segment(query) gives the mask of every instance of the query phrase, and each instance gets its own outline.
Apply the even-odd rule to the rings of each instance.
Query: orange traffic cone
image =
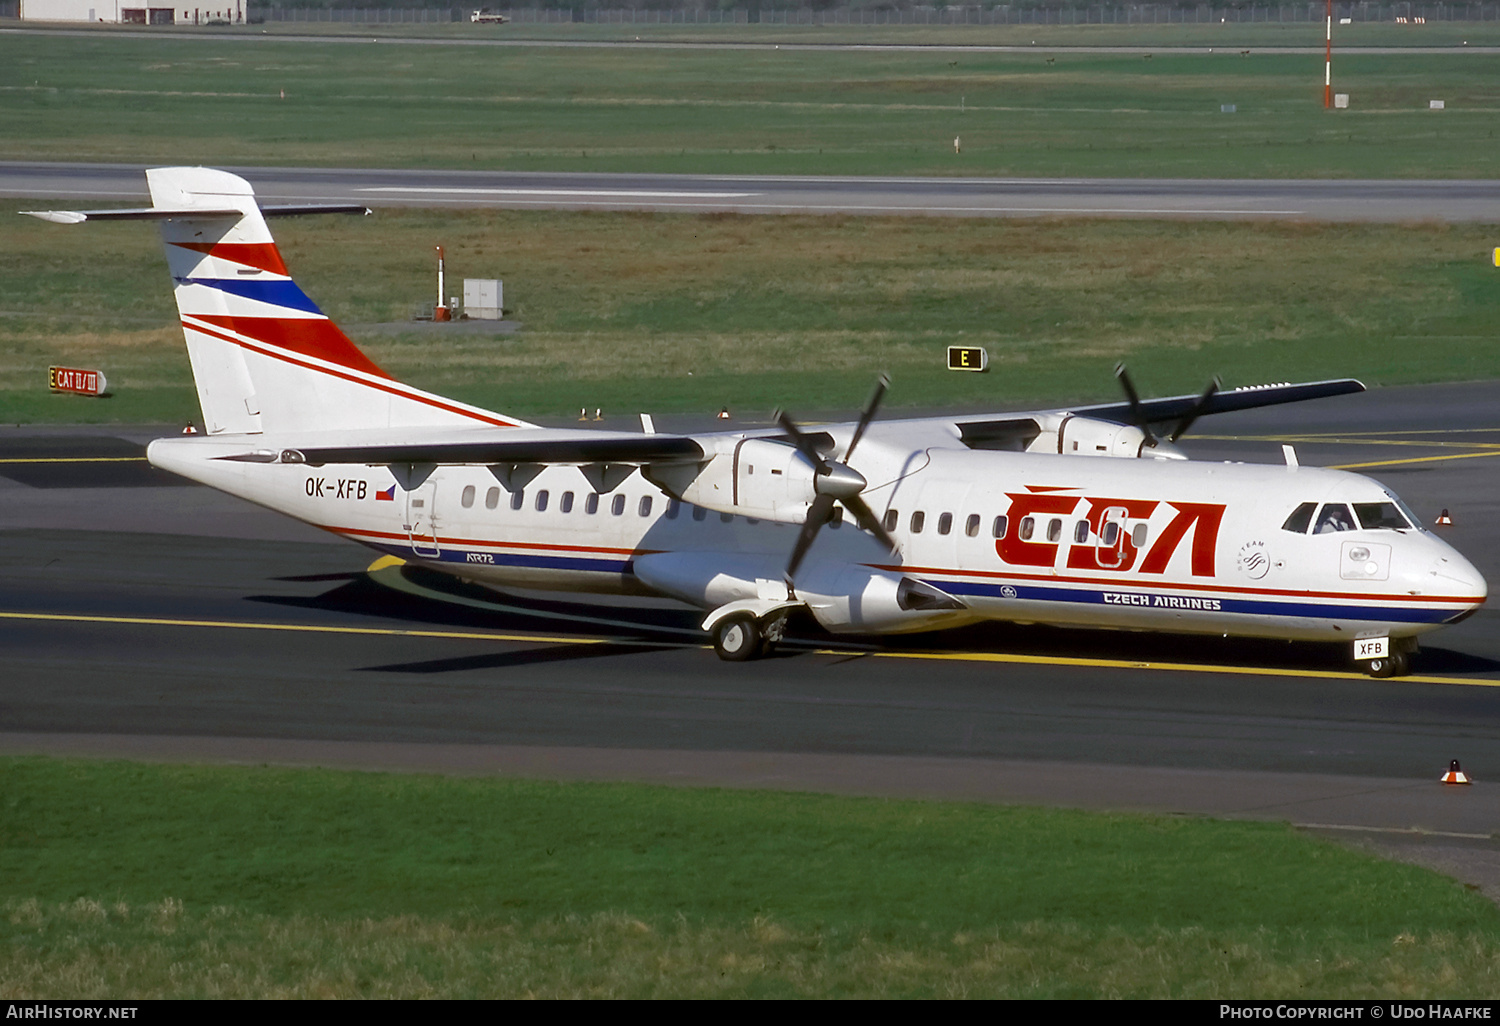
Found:
[[[730,413],[725,405],[718,414],[716,419],[722,420],[726,420],[730,419]]]
[[[1452,526],[1452,521],[1448,509],[1444,508],[1434,523],[1439,526]]]
[[[194,424],[190,423],[186,424],[182,432],[183,435],[196,435],[198,432]]]
[[[1461,771],[1459,760],[1451,760],[1448,772],[1441,778],[1440,783],[1447,785],[1467,785],[1471,784],[1470,779]]]

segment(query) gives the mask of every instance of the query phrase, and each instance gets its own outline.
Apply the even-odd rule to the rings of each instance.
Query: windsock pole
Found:
[[[1332,0],[1327,0],[1325,46],[1325,110],[1332,106],[1331,90],[1331,35],[1332,13]]]
[[[445,270],[444,251],[442,246],[437,246],[437,300],[434,312],[434,321],[450,321],[450,312],[446,304],[445,293]]]

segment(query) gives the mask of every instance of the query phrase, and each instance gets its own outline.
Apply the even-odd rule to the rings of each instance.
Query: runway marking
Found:
[[[1128,669],[1149,669],[1162,671],[1216,673],[1236,675],[1361,680],[1375,680],[1363,672],[1332,670],[1304,670],[1270,667],[1251,667],[1228,665],[1156,662],[1152,661],[982,653],[907,652],[882,651],[869,654],[877,657],[996,663],[1014,663]],[[1408,683],[1419,683],[1500,687],[1500,680],[1444,677],[1411,674],[1403,677],[1380,679]],[[847,653],[830,650],[817,650],[819,654],[839,655]]]
[[[630,189],[599,189],[483,187],[414,187],[363,187],[356,191],[367,193],[393,193],[524,196],[623,198],[660,198],[715,199],[745,198],[761,194],[752,192],[713,192]]]
[[[0,458],[0,464],[39,464],[72,463],[136,462],[146,462],[147,458],[143,456],[137,457],[65,457],[43,458]]]
[[[1493,451],[1387,460],[1338,465],[1331,465],[1329,469],[1351,470],[1357,469],[1462,459],[1500,456],[1500,448]]]
[[[247,621],[224,621],[70,614],[27,613],[0,610],[0,619],[128,625],[163,626],[382,636],[541,643],[586,644],[658,644],[651,642],[615,639],[474,632],[294,624]]]
[[[0,620],[231,629],[439,639],[552,644],[661,646],[661,641],[631,639],[319,625],[242,621],[194,620],[162,618],[0,611]],[[1331,670],[1302,670],[1282,668],[997,653],[917,651],[913,652],[812,648],[812,654],[841,657],[853,656],[875,658],[1123,669],[1145,669],[1169,672],[1215,673],[1235,675],[1352,680],[1372,680],[1363,672]],[[1414,675],[1384,680],[1406,683],[1500,687],[1500,680]],[[682,648],[706,649],[711,646],[682,644]]]
[[[727,208],[735,212],[762,211],[786,213],[801,212],[855,213],[864,212],[878,213],[987,214],[1133,215],[1202,216],[1301,216],[1307,212],[1303,210],[1249,209],[1169,208],[1105,207],[1031,207],[974,205],[956,206],[911,204],[905,205],[809,203],[789,200],[780,202],[734,203]],[[663,201],[651,205],[660,208],[679,208],[694,210],[702,204]],[[517,199],[511,202],[515,206],[540,206],[545,208],[548,201]],[[445,200],[433,199],[434,203],[462,204],[467,201],[455,199]]]
[[[1500,443],[1484,442],[1410,440],[1383,436],[1391,434],[1432,434],[1495,433],[1499,428],[1470,429],[1398,432],[1382,432],[1327,434],[1286,434],[1249,436],[1233,435],[1201,435],[1196,437],[1209,440],[1359,445],[1431,448],[1458,448],[1480,451],[1332,465],[1326,469],[1351,470],[1473,458],[1500,456]]]

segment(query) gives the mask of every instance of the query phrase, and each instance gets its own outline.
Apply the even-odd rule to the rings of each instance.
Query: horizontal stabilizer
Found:
[[[236,209],[182,208],[174,209],[151,207],[85,211],[21,211],[21,213],[54,223],[75,224],[91,221],[148,220],[239,218],[243,216],[243,211]],[[361,205],[338,204],[324,205],[304,205],[264,206],[259,209],[263,217],[294,216],[317,214],[370,214],[372,210]]]
[[[703,448],[689,436],[583,434],[542,439],[312,448],[283,450],[280,462],[305,463],[316,466],[334,464],[390,465],[395,464],[480,465],[531,463],[546,464],[689,462],[707,458]]]

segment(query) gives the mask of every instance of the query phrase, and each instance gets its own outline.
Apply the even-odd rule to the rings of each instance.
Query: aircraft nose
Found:
[[[1429,568],[1429,577],[1444,593],[1457,597],[1473,599],[1472,608],[1476,608],[1486,600],[1488,591],[1487,582],[1477,569],[1466,559],[1454,550],[1435,557]]]

